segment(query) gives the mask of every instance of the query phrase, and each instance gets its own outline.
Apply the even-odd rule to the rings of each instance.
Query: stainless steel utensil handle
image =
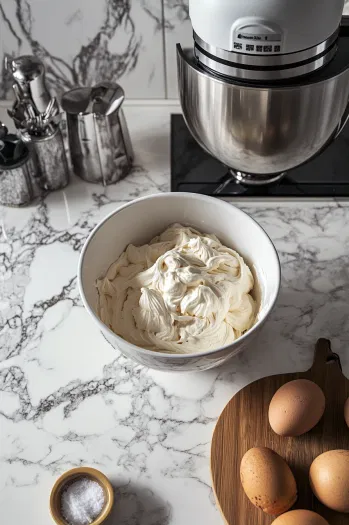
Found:
[[[122,135],[124,141],[125,151],[129,161],[132,165],[134,158],[134,153],[132,144],[127,124],[125,116],[123,111],[121,107],[118,114],[120,126]]]
[[[335,135],[334,134],[334,139],[338,137],[347,123],[349,118],[349,99],[345,110],[337,129]]]

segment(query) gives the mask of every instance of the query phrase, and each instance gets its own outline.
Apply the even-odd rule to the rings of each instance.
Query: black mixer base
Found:
[[[271,198],[285,197],[302,198],[349,197],[349,124],[347,124],[340,136],[321,154],[306,164],[287,173],[279,180],[272,184],[258,186],[244,185],[231,178],[228,168],[212,157],[202,149],[192,137],[181,114],[171,115],[171,191],[179,192],[181,191],[199,193],[224,197],[235,197],[247,198],[252,197]]]

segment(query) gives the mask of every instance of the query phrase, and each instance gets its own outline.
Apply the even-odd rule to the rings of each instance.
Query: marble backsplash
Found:
[[[5,56],[16,56],[23,54],[34,53],[43,59],[46,65],[49,84],[52,91],[58,94],[77,85],[90,85],[102,79],[118,81],[124,88],[128,98],[148,99],[177,98],[176,77],[176,64],[175,43],[180,42],[185,46],[192,43],[191,28],[188,13],[188,0],[98,0],[25,0],[0,0],[0,100],[11,97],[11,83],[3,65]],[[345,14],[349,14],[349,0],[346,0]]]

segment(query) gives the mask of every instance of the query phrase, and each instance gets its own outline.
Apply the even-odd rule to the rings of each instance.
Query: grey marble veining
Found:
[[[193,46],[192,26],[189,17],[189,13],[188,0],[164,0],[165,37],[166,49],[166,69],[167,91],[167,96],[174,99],[178,97],[177,78],[177,63],[176,46],[179,42],[183,48]]]
[[[193,523],[208,525],[221,522],[211,489],[209,462],[210,439],[218,416],[232,395],[254,379],[275,373],[307,369],[311,365],[314,343],[319,336],[329,337],[342,360],[345,372],[349,375],[349,264],[349,206],[337,202],[244,203],[243,207],[266,229],[278,249],[282,267],[282,287],[277,306],[257,341],[248,349],[222,368],[196,374],[169,374],[148,370],[135,365],[115,351],[104,339],[82,306],[77,290],[76,271],[79,253],[87,236],[95,224],[119,205],[136,197],[169,190],[169,115],[176,107],[126,107],[126,115],[136,155],[136,164],[131,174],[114,186],[105,188],[76,180],[62,191],[51,193],[44,201],[26,209],[1,208],[0,215],[1,306],[0,311],[0,488],[1,523],[49,524],[48,501],[50,489],[58,475],[72,466],[90,465],[100,469],[111,478],[115,488],[116,503],[111,523],[125,525],[189,525]]]
[[[103,0],[97,3],[92,0],[63,0],[59,2],[52,0],[1,0],[0,5],[0,56],[1,64],[0,99],[9,98],[11,90],[10,77],[4,67],[4,57],[29,53],[39,56],[46,64],[48,83],[51,91],[58,95],[78,85],[89,86],[101,80],[120,81],[129,98],[163,98],[165,94],[164,85],[163,41],[161,18],[161,0],[152,0],[152,10],[147,9],[147,0],[137,2],[126,0]]]

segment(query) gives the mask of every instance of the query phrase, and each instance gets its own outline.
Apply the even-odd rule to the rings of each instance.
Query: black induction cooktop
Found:
[[[327,197],[349,197],[349,124],[347,124],[341,134],[325,151],[309,162],[288,172],[282,179],[275,183],[262,186],[245,186],[232,180],[228,168],[212,157],[200,147],[191,135],[181,114],[172,114],[171,119],[171,190],[175,192],[184,191],[224,197],[261,197],[265,198],[290,197],[320,198]]]

